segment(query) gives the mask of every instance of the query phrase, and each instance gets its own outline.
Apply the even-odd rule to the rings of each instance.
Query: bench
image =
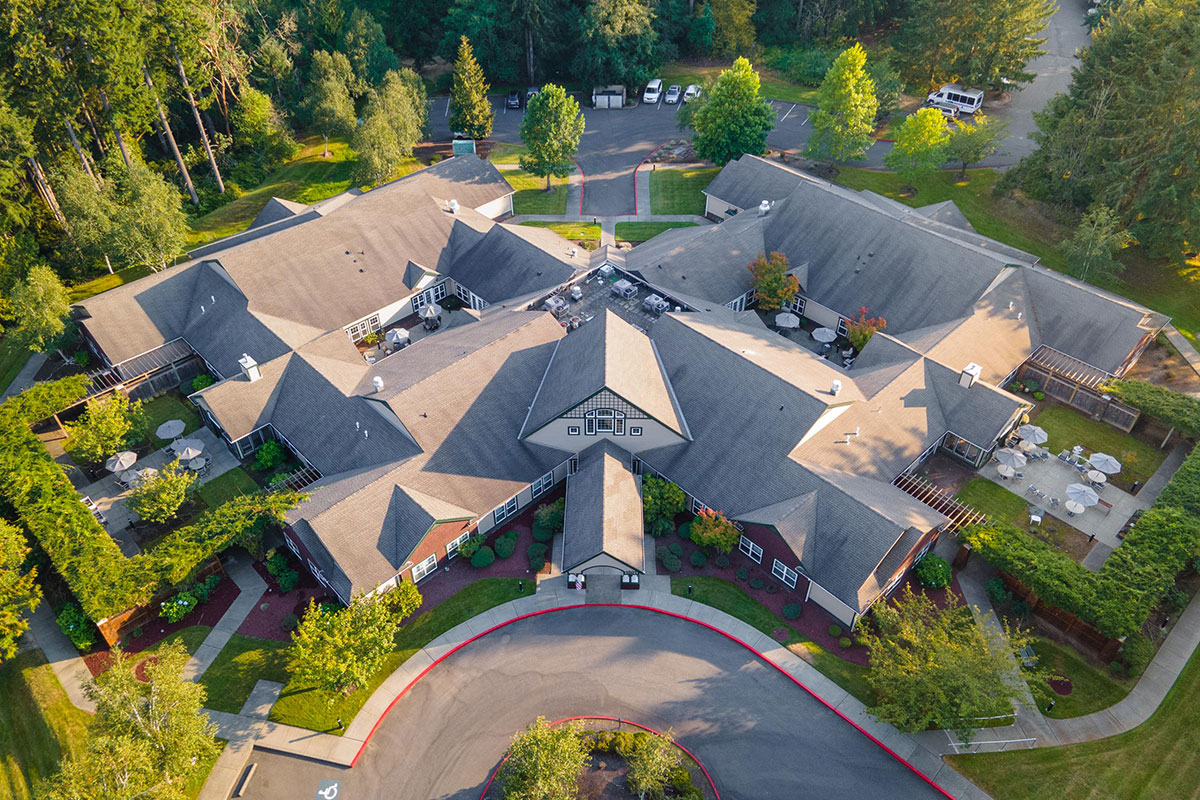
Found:
[[[1103,509],[1103,513],[1107,516],[1113,508],[1112,504],[1100,499],[1098,502],[1099,507]]]

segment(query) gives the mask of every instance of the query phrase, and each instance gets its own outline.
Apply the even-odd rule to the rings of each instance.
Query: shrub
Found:
[[[74,353],[73,360],[76,365],[82,368],[86,368],[90,362],[90,354],[86,349],[82,349]]]
[[[277,577],[289,568],[288,560],[286,555],[280,552],[270,552],[265,562],[266,569],[272,577]]]
[[[707,561],[707,557],[703,551],[699,550],[696,550],[691,553],[689,560],[694,567],[703,568]]]
[[[655,538],[660,538],[666,536],[674,530],[674,525],[670,519],[660,518],[651,522],[649,526],[649,534]]]
[[[1142,674],[1154,656],[1155,652],[1154,644],[1145,636],[1140,633],[1127,637],[1121,651],[1131,677],[1135,677]]]
[[[691,535],[692,522],[690,520],[678,527],[678,534],[680,538],[686,541],[690,541]]]
[[[268,472],[274,470],[284,463],[286,452],[282,444],[275,440],[268,440],[257,450],[255,458],[255,469],[261,472]]]
[[[691,541],[701,546],[715,548],[718,552],[729,553],[737,545],[741,532],[719,511],[705,509],[693,519],[689,534]]]
[[[285,468],[274,473],[269,477],[267,482],[269,487],[273,489],[285,483],[294,473],[295,471]]]
[[[535,572],[539,572],[545,565],[548,548],[546,544],[539,542],[535,542],[529,546],[527,553],[530,569]]]
[[[671,555],[679,556],[683,556],[683,546],[678,542],[672,542],[667,546],[667,550],[671,551]]]
[[[756,589],[756,590],[764,588],[765,584],[765,580],[762,577],[756,577],[749,579],[749,585],[752,589]]]
[[[987,596],[994,606],[1001,606],[1005,605],[1012,599],[1012,595],[1006,588],[1003,582],[1000,578],[993,578],[987,582],[985,589]]]
[[[283,572],[276,576],[276,581],[281,593],[285,594],[295,589],[298,584],[300,579],[299,571],[289,568]]]
[[[1164,597],[1164,606],[1166,611],[1171,614],[1177,614],[1183,610],[1189,602],[1189,598],[1186,592],[1173,585],[1166,593]]]
[[[482,545],[478,550],[471,558],[470,562],[473,567],[479,569],[485,568],[491,565],[496,560],[496,554],[490,546]]]
[[[207,374],[200,374],[191,380],[191,392],[198,392],[214,384],[215,382],[214,378]]]
[[[213,574],[208,576],[205,580],[197,583],[191,590],[200,603],[206,603],[210,598],[212,592],[220,582],[221,579],[219,574]]]
[[[553,535],[562,531],[565,517],[565,498],[560,498],[552,503],[539,506],[535,513],[534,530],[534,537],[540,541],[549,541]],[[538,535],[539,526],[542,530],[544,538]]]
[[[1116,678],[1123,678],[1125,674],[1125,665],[1119,661],[1114,661],[1109,664],[1110,671]]]
[[[748,569],[745,567],[740,567],[736,572],[737,579],[742,581],[746,581],[748,577]]]
[[[1044,392],[1038,391],[1034,391],[1033,395],[1036,401],[1040,401],[1044,400],[1046,396]]]
[[[197,598],[191,593],[187,591],[181,591],[172,597],[161,602],[159,616],[166,618],[171,623],[178,622],[188,615],[198,604]]]
[[[479,550],[482,546],[484,541],[484,537],[477,535],[472,535],[467,540],[460,544],[459,549],[459,554],[466,559],[471,559]]]
[[[61,630],[71,641],[78,651],[85,652],[95,644],[96,629],[91,620],[87,618],[80,606],[75,603],[67,603],[57,615],[57,622]]]
[[[673,529],[673,518],[686,508],[686,496],[682,489],[675,484],[652,475],[643,476],[642,486],[643,516],[650,527],[662,519]]]
[[[297,615],[293,614],[289,614],[281,620],[281,629],[285,632],[292,632],[298,627],[299,619]]]
[[[510,557],[515,550],[516,544],[516,537],[510,537],[506,534],[495,541],[494,546],[494,550],[496,557],[506,559]]]
[[[951,578],[951,567],[945,559],[932,554],[926,554],[917,563],[914,571],[922,586],[935,589],[941,589],[949,585]]]
[[[801,616],[803,607],[802,604],[796,603],[788,603],[783,606],[782,612],[784,617],[789,620],[793,620],[797,619]]]
[[[676,573],[680,571],[682,567],[682,562],[679,556],[669,552],[662,560],[664,568],[669,572]]]
[[[132,638],[141,638],[144,634],[143,628],[139,626],[139,627],[134,629],[131,634]]]
[[[766,588],[767,594],[775,594],[779,592],[780,588],[777,584],[773,583],[769,583]]]
[[[728,568],[731,564],[729,557],[723,553],[718,553],[714,560],[715,565],[719,568],[723,569]]]
[[[831,624],[828,628],[828,632],[830,636],[836,638],[841,636],[843,632],[842,626],[835,624]]]
[[[851,647],[853,643],[851,637],[843,636],[838,639],[839,646],[843,649],[847,649]]]
[[[363,338],[363,342],[368,345],[371,346],[377,345],[379,341],[379,336],[377,332],[373,332],[368,334]]]

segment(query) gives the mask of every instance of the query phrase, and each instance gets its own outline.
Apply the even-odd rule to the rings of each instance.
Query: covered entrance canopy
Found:
[[[624,572],[644,572],[642,504],[639,476],[630,471],[631,454],[609,441],[601,440],[581,453],[577,472],[567,478],[566,501],[563,540],[563,572],[581,572],[594,568],[606,567]]]

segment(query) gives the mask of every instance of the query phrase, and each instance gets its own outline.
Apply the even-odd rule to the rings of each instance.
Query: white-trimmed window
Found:
[[[573,436],[580,435],[581,431],[580,426],[567,426],[567,434]]]
[[[790,568],[778,559],[774,559],[772,566],[772,575],[792,589],[796,588],[798,577],[798,573],[794,570]]]
[[[532,497],[536,498],[548,490],[553,484],[553,472],[551,471],[542,476],[533,482],[532,487]]]
[[[794,312],[798,314],[803,314],[806,306],[806,299],[798,294],[788,303],[788,307]]]
[[[300,551],[298,546],[291,536],[284,536],[287,545],[292,552],[298,556],[300,556]]]
[[[463,303],[469,306],[472,304],[473,293],[471,291],[461,284],[455,283],[455,294]]]
[[[578,456],[571,456],[568,462],[568,475],[575,475],[578,471],[579,463]]]
[[[702,503],[695,498],[692,498],[691,509],[694,514],[700,514],[711,509]]]
[[[412,568],[412,574],[413,582],[416,583],[437,569],[437,558],[436,554],[432,554]]]
[[[609,409],[596,409],[585,414],[585,435],[592,435],[610,433],[617,435],[625,435],[625,417],[624,413]]]
[[[836,330],[837,334],[841,337],[846,337],[848,334],[848,328],[847,321],[843,318],[839,318]]]
[[[353,341],[357,342],[361,340],[371,333],[379,330],[381,328],[379,315],[374,315],[349,326],[345,329],[348,335]]]
[[[458,537],[446,544],[446,553],[448,560],[457,556],[459,548],[471,537],[473,531],[467,530]]]
[[[743,535],[739,537],[738,550],[755,562],[761,564],[763,555],[763,549],[747,537]]]
[[[516,512],[518,500],[515,495],[504,504],[496,508],[493,513],[495,524],[499,524],[511,516]]]
[[[630,426],[629,431],[630,436],[641,436],[643,433],[643,428],[640,426]]]

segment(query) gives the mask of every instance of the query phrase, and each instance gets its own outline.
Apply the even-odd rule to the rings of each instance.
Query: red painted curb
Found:
[[[694,623],[717,633],[742,646],[774,668],[839,717],[904,765],[949,800],[956,799],[913,765],[826,701],[807,686],[768,658],[763,654],[740,639],[712,625],[684,615],[648,606],[625,604],[602,603],[553,607],[520,615],[490,628],[464,641],[441,656],[428,666],[397,695],[376,722],[349,766],[353,768],[375,732],[397,702],[420,680],[433,668],[465,646],[499,629],[518,621],[550,613],[572,609],[604,607],[629,608],[650,611]]]
[[[583,195],[585,184],[585,174],[578,162],[573,156],[571,159],[579,171],[580,177],[580,188],[579,211],[580,216],[582,217],[583,211]]]
[[[581,720],[598,720],[615,721],[637,727],[661,737],[663,733],[640,723],[629,720],[606,716],[584,715],[560,719],[549,723],[550,726],[556,725],[566,722]],[[672,743],[690,757],[702,771],[711,788],[716,800],[720,800],[720,795],[711,776],[703,764],[687,747],[672,739]],[[489,789],[503,764],[507,762],[510,756],[506,756],[492,772],[481,793],[480,800],[484,800]]]
[[[639,164],[634,171],[634,216],[636,217],[638,213],[637,190],[637,172],[648,160],[652,156],[659,150],[666,146],[670,142],[664,142],[654,148]]]

